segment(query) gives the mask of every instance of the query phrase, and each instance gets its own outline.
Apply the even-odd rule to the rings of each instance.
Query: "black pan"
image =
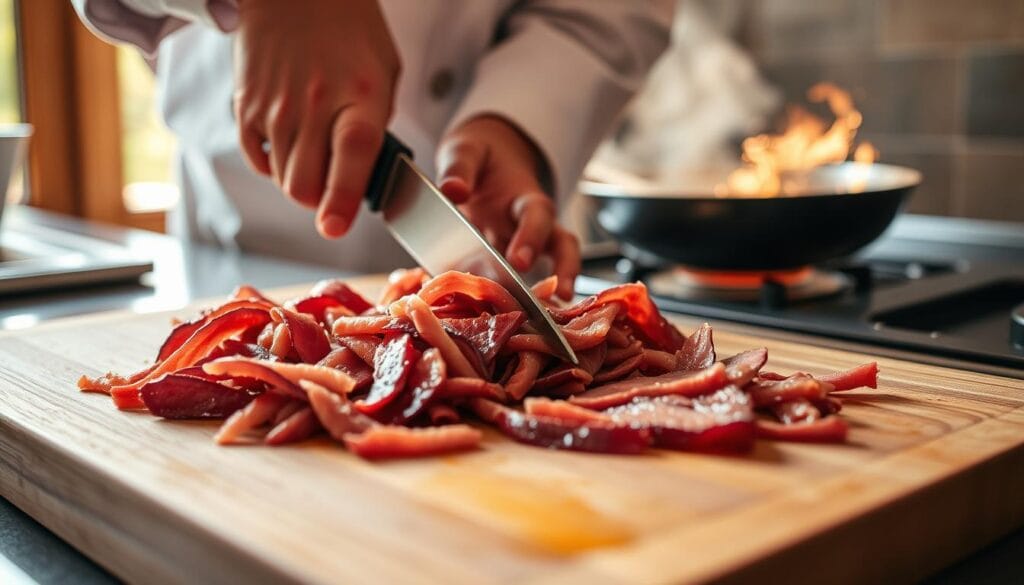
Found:
[[[662,186],[586,181],[579,188],[594,204],[597,223],[616,239],[643,252],[694,268],[724,271],[765,271],[797,268],[850,254],[878,237],[894,219],[908,195],[921,180],[920,173],[909,168],[880,164],[844,163],[820,167],[808,173],[788,177],[791,195],[771,198],[713,197],[710,184],[696,185],[688,189],[670,189]]]

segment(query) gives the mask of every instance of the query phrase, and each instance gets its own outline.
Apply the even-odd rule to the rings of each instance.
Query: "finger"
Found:
[[[437,156],[438,182],[440,190],[455,204],[461,204],[469,199],[476,187],[481,170],[485,167],[488,156],[487,148],[480,142],[467,137],[459,136],[457,132],[453,137],[444,140]]]
[[[500,254],[502,250],[506,250],[511,236],[500,226],[484,224],[479,224],[470,219],[471,223],[473,223],[492,247]]]
[[[499,242],[499,238],[496,231],[490,227],[485,227],[482,231],[485,238],[489,242],[494,246],[497,247]]]
[[[550,198],[541,193],[533,192],[519,197],[513,202],[511,211],[517,225],[508,245],[505,255],[517,270],[528,271],[533,265],[539,251],[543,251],[546,247],[555,225],[555,208]]]
[[[321,114],[314,114],[305,119],[291,149],[284,174],[283,190],[289,196],[304,207],[316,209],[323,194],[326,181],[328,155],[330,148],[331,119],[329,114],[325,112]]]
[[[288,157],[295,139],[296,125],[285,100],[279,100],[271,110],[267,123],[267,137],[270,143],[270,168],[272,177],[279,187],[283,187],[284,174]]]
[[[343,109],[332,126],[330,163],[326,184],[317,217],[317,225],[323,237],[334,238],[345,234],[351,226],[365,193],[372,170],[382,144],[387,117],[386,108],[377,107],[372,103],[359,103]]]
[[[573,297],[575,280],[581,271],[581,256],[579,242],[575,235],[560,226],[555,226],[551,238],[549,250],[554,262],[554,273],[558,279],[557,295],[564,300],[569,300]]]
[[[240,146],[247,162],[251,167],[259,173],[269,177],[271,172],[270,167],[269,158],[263,146],[265,141],[265,135],[253,123],[240,121],[239,133]]]

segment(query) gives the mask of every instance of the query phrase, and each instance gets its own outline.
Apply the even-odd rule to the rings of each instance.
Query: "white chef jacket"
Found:
[[[508,118],[536,143],[550,165],[558,194],[570,193],[588,158],[667,43],[674,0],[380,0],[380,4],[402,62],[390,129],[414,150],[417,162],[432,176],[435,146],[446,131],[479,114],[492,113]],[[381,271],[412,263],[372,214],[362,211],[349,234],[339,241],[326,241],[315,232],[312,212],[287,199],[270,180],[251,170],[243,160],[233,113],[232,32],[238,23],[234,0],[72,0],[81,16],[96,33],[110,40],[132,43],[157,60],[159,106],[166,123],[179,137],[178,172],[183,202],[169,220],[170,233],[208,243],[360,271]]]

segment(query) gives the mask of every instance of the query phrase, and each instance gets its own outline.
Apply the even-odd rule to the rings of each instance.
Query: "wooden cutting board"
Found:
[[[117,313],[72,319],[0,336],[0,493],[123,579],[137,583],[255,582],[381,583],[663,583],[793,578],[832,582],[888,582],[920,578],[1024,522],[1024,382],[882,358],[879,390],[845,393],[844,414],[852,424],[849,445],[827,446],[760,442],[751,457],[724,457],[658,451],[639,457],[578,454],[520,446],[490,432],[479,452],[427,460],[368,464],[323,439],[288,447],[217,447],[211,441],[215,422],[167,422],[143,414],[118,412],[106,397],[76,391],[78,375],[134,371],[151,358],[169,329],[168,314]],[[721,355],[766,344],[772,370],[822,372],[854,366],[875,357],[786,342],[758,339],[718,328],[715,335]],[[373,277],[358,284],[372,290],[382,282]]]

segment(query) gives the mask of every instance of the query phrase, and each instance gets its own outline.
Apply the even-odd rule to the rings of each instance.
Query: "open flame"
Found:
[[[715,194],[724,197],[734,196],[751,197],[776,197],[788,192],[784,180],[784,173],[795,171],[806,171],[821,165],[845,161],[849,156],[863,117],[855,107],[850,94],[833,83],[823,82],[810,87],[807,94],[808,100],[815,103],[826,102],[835,118],[831,125],[799,105],[787,106],[785,129],[781,134],[762,134],[745,139],[742,145],[744,165],[730,173],[725,184],[716,185]],[[878,152],[869,142],[860,142],[852,155],[856,162],[869,164],[877,160]]]

